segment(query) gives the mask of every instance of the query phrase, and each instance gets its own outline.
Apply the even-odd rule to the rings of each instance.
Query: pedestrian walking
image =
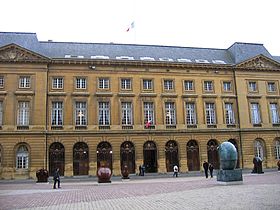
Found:
[[[176,165],[174,165],[173,170],[174,174],[173,172],[173,178],[174,176],[178,177],[178,166]]]
[[[145,165],[143,164],[141,168],[142,174],[143,177],[145,173]]]
[[[139,176],[142,176],[142,167],[140,163],[139,168]]]
[[[212,164],[210,162],[209,167],[210,177],[213,178],[213,172],[214,168]]]
[[[62,188],[60,186],[60,179],[59,168],[57,168],[54,173],[53,179],[54,181],[53,189],[56,189],[56,184],[58,184],[58,188]]]
[[[208,178],[208,173],[209,163],[205,161],[204,160],[203,166],[205,174],[205,177]]]

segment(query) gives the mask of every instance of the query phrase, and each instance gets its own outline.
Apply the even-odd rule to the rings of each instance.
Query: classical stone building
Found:
[[[138,165],[145,164],[146,172],[163,173],[172,171],[173,165],[178,164],[180,172],[199,171],[204,160],[214,163],[215,168],[219,168],[218,145],[225,141],[233,142],[239,152],[238,168],[252,168],[253,157],[258,156],[262,158],[264,168],[276,167],[276,163],[280,156],[280,96],[279,92],[280,74],[280,57],[271,55],[262,44],[235,43],[227,49],[215,49],[125,44],[70,43],[47,41],[38,41],[35,33],[12,33],[0,32],[0,178],[13,179],[35,177],[38,169],[45,168],[52,172],[58,166],[64,176],[89,175],[95,176],[98,167],[104,164],[111,167],[114,175],[119,175],[124,164],[128,165],[130,173],[138,173]]]

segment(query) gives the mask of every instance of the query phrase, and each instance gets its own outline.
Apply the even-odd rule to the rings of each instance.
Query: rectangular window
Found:
[[[259,105],[258,103],[251,103],[251,123],[254,124],[260,124],[261,122],[260,112]]]
[[[0,126],[4,125],[3,124],[3,103],[4,102],[0,101]]]
[[[257,83],[255,82],[249,82],[248,84],[249,92],[256,92],[257,90]]]
[[[63,103],[61,102],[52,102],[52,113],[51,111],[52,116],[51,120],[52,126],[62,126],[63,124]]]
[[[121,89],[124,90],[131,90],[132,88],[132,86],[131,79],[121,79]]]
[[[149,122],[150,125],[154,125],[154,103],[152,102],[144,102],[144,123],[145,125]]]
[[[86,126],[87,124],[87,107],[86,102],[76,102],[75,105],[75,125],[78,126]]]
[[[29,115],[30,117],[29,108],[29,102],[25,101],[22,101],[18,102],[18,110],[17,125],[22,126],[28,126],[29,124]]]
[[[86,89],[86,78],[76,78],[76,89]]]
[[[165,105],[165,121],[166,125],[176,125],[176,119],[175,104],[174,102],[166,102]]]
[[[276,92],[276,86],[275,82],[268,82],[267,85],[267,91],[270,92]]]
[[[153,89],[153,85],[152,80],[148,79],[144,79],[143,82],[143,90],[152,90]]]
[[[196,125],[196,118],[195,103],[188,103],[187,101],[186,106],[186,124],[189,125]]]
[[[233,104],[231,103],[225,103],[225,117],[226,123],[227,125],[231,125],[235,124],[235,120],[233,108]]]
[[[98,88],[101,89],[109,89],[109,79],[107,78],[99,78]]]
[[[213,91],[213,82],[211,81],[204,81],[204,91]]]
[[[231,82],[227,81],[223,82],[223,89],[226,93],[227,92],[232,90]]]
[[[130,102],[123,102],[121,103],[122,113],[122,125],[132,125],[132,103]]]
[[[109,102],[99,102],[99,125],[110,125],[110,109]]]
[[[22,155],[18,155],[17,158],[17,169],[27,169],[28,167],[28,156],[25,156],[24,154]]]
[[[0,88],[4,88],[4,77],[2,76],[0,76]]]
[[[194,85],[193,81],[186,80],[188,81],[184,81],[184,87],[185,91],[193,91],[194,89]]]
[[[278,107],[277,103],[270,103],[270,111],[272,124],[278,124],[280,123],[280,119]]]
[[[206,124],[209,125],[215,125],[216,123],[215,108],[215,107],[214,103],[206,103]]]
[[[164,90],[173,90],[174,88],[174,84],[173,80],[164,80]]]
[[[19,88],[30,88],[30,77],[28,76],[21,76],[19,79]]]
[[[53,78],[52,83],[52,88],[55,89],[63,89],[63,78],[59,78],[61,77],[57,78]]]

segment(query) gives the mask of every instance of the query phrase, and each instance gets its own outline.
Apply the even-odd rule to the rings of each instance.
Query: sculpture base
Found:
[[[242,169],[240,169],[226,170],[220,169],[217,174],[217,181],[220,182],[224,182],[230,184],[242,184],[243,182]]]

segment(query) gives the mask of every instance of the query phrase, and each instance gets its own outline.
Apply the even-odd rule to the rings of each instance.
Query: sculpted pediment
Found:
[[[31,51],[14,44],[11,44],[0,48],[0,62],[42,62],[47,62],[49,59],[46,57]]]
[[[269,58],[265,56],[261,55],[256,57],[255,57],[251,59],[245,61],[236,65],[238,67],[242,68],[257,69],[261,69],[276,70],[280,70],[280,63]]]

